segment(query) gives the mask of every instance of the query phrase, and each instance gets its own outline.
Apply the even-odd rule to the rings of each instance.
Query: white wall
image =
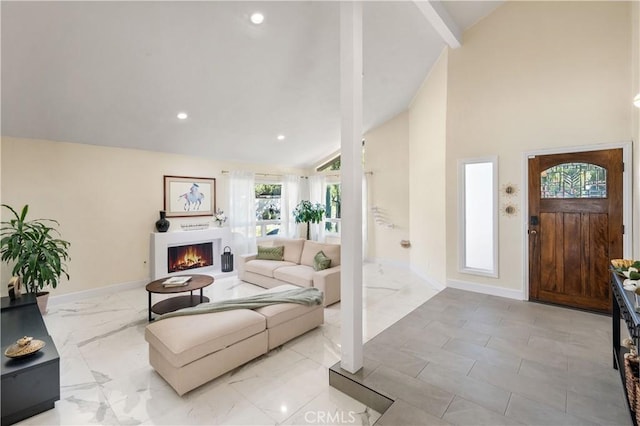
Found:
[[[405,112],[365,134],[365,158],[364,169],[372,174],[368,176],[368,205],[379,209],[379,224],[369,208],[368,213],[368,226],[367,257],[375,259],[393,262],[409,266],[409,249],[400,247],[401,240],[409,239],[409,170],[407,166],[409,159],[409,112]]]
[[[429,73],[409,108],[409,152],[410,198],[410,239],[412,244],[410,258],[411,268],[420,275],[441,286],[446,284],[446,248],[448,244],[445,225],[446,217],[446,195],[445,168],[447,101],[447,79],[448,53],[445,49]]]
[[[149,274],[149,240],[159,213],[163,208],[163,175],[210,177],[217,178],[217,206],[227,211],[227,178],[220,171],[235,169],[266,173],[302,173],[298,170],[248,164],[226,163],[203,158],[145,151],[50,141],[20,139],[3,137],[0,145],[1,161],[2,202],[17,208],[30,204],[30,218],[43,217],[59,220],[63,238],[71,242],[69,270],[71,278],[56,289],[54,294],[61,294],[131,282],[148,280]],[[181,222],[200,223],[211,219],[195,217],[186,219],[170,218],[171,230],[178,229]],[[2,268],[2,283],[8,282],[9,268]],[[5,284],[1,290],[6,293]]]
[[[632,110],[630,106],[631,80],[631,5],[627,2],[506,2],[492,14],[464,33],[464,46],[449,53],[446,174],[447,190],[447,278],[518,290],[523,290],[523,242],[522,227],[528,212],[521,212],[514,217],[499,216],[500,277],[495,279],[462,274],[457,271],[458,250],[457,239],[457,188],[456,163],[459,158],[499,155],[499,184],[516,183],[521,191],[514,201],[520,208],[527,189],[521,187],[523,173],[522,152],[539,149],[628,141],[632,139]]]

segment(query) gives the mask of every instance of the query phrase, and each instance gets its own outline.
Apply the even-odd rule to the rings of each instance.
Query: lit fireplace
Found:
[[[183,245],[182,246],[168,247],[168,273],[178,272],[193,269],[211,266],[213,265],[213,246],[212,242],[206,242],[206,243]]]

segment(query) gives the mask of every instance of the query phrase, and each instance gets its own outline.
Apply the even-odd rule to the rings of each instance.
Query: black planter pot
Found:
[[[170,223],[166,218],[166,212],[164,211],[159,211],[160,216],[159,220],[155,222],[155,226],[158,232],[165,232],[169,229]]]

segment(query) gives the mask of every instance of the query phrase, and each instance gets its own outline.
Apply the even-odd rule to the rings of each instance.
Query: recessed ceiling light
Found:
[[[187,113],[181,112],[177,114],[177,118],[181,120],[183,120],[187,118],[188,117]]]
[[[257,25],[261,24],[264,20],[264,16],[263,14],[259,12],[254,12],[256,13],[251,14],[250,18],[251,22]]]
[[[285,136],[281,134],[277,136],[277,140],[281,141],[285,139]]]

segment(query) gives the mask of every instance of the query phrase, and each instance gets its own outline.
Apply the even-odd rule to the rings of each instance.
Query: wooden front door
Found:
[[[622,149],[538,156],[529,159],[529,195],[529,299],[608,313],[612,304],[609,283],[609,259],[622,257],[623,249],[623,187],[622,180],[623,172]]]

